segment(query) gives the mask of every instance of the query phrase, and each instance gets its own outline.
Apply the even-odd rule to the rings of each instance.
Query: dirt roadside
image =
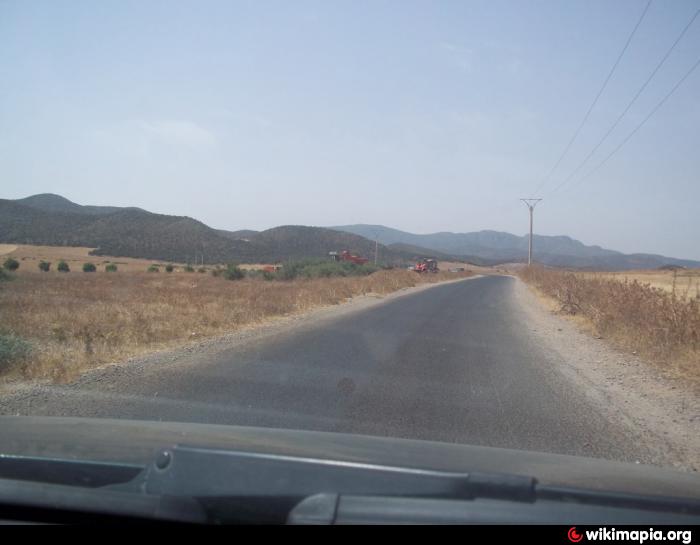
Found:
[[[693,472],[700,471],[700,397],[679,380],[662,375],[660,371],[638,357],[614,349],[603,339],[593,337],[573,321],[557,314],[545,301],[521,280],[517,279],[513,294],[527,318],[527,326],[552,364],[606,413],[611,421],[621,423],[632,429],[641,430],[639,440],[654,447],[656,454],[655,463]]]

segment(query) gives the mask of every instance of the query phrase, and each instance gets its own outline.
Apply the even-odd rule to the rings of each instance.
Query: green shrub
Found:
[[[3,268],[0,268],[0,281],[8,281],[13,279],[15,277],[10,272]]]
[[[105,266],[105,272],[117,272],[118,269],[116,264],[112,263],[110,263]]]
[[[185,266],[183,270],[186,272],[191,273],[192,273],[195,271],[193,267],[189,264]]]
[[[157,273],[161,271],[160,270],[158,266],[154,264],[155,265],[150,265],[147,270],[147,272],[153,273]]]
[[[51,262],[44,261],[40,261],[38,265],[38,268],[43,272],[49,272],[51,266]]]
[[[276,278],[274,272],[262,270],[263,269],[251,269],[245,271],[245,276],[252,279],[273,280]]]
[[[200,273],[206,273],[207,269],[205,267],[201,267],[199,268],[198,268],[197,272]]]
[[[70,269],[68,263],[63,260],[59,261],[59,262],[57,266],[57,270],[60,272],[70,272]]]
[[[305,259],[307,260],[292,261],[285,263],[281,269],[275,273],[276,278],[284,280],[288,280],[300,277],[307,278],[313,278],[345,276],[361,276],[368,275],[380,269],[372,264],[359,265],[351,262],[338,262],[321,259]]]
[[[167,264],[165,267],[165,271],[169,273],[173,272],[174,270],[174,266],[171,264]]]
[[[89,263],[84,263],[82,268],[83,272],[89,273],[90,272],[96,272],[96,267],[93,263],[87,262]]]
[[[20,264],[18,261],[12,258],[7,258],[4,263],[3,265],[4,269],[6,269],[10,271],[15,271],[19,268]]]
[[[223,272],[223,277],[228,280],[239,280],[245,278],[245,272],[236,265],[231,263],[226,266],[226,268]]]
[[[32,347],[30,343],[20,337],[10,334],[0,334],[0,372],[5,372],[17,364],[25,362],[30,356],[32,351]]]

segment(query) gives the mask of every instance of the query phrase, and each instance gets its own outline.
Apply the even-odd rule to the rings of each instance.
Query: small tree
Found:
[[[117,272],[117,265],[113,263],[110,263],[105,266],[105,271],[108,272]]]
[[[96,272],[96,267],[93,263],[87,262],[89,263],[84,263],[82,268],[83,272]]]
[[[227,265],[227,268],[223,272],[223,276],[228,280],[239,280],[245,278],[245,272],[236,265],[231,263]]]
[[[51,266],[51,262],[44,261],[40,261],[38,265],[38,268],[43,272],[49,272]]]
[[[2,266],[6,269],[10,271],[15,271],[19,268],[20,264],[18,261],[12,258],[7,258]]]
[[[60,260],[57,266],[57,270],[60,272],[70,272],[70,270],[69,266],[67,262],[63,260]]]
[[[169,273],[173,272],[174,270],[174,266],[171,264],[167,264],[165,268],[165,271]]]

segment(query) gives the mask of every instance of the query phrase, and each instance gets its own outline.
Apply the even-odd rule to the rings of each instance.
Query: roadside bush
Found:
[[[300,277],[305,278],[322,278],[355,276],[363,276],[371,274],[379,270],[379,268],[370,264],[359,265],[351,262],[338,262],[321,259],[306,259],[308,260],[291,261],[284,264],[280,270],[274,273],[276,278],[284,280],[289,280]]]
[[[118,268],[116,264],[112,263],[110,263],[105,266],[105,272],[117,272]]]
[[[245,272],[247,278],[260,279],[268,281],[275,280],[276,277],[274,272],[271,271],[251,269],[246,271]]]
[[[40,261],[38,265],[38,268],[43,272],[49,272],[51,266],[51,262],[44,261]]]
[[[183,270],[186,272],[191,273],[192,273],[196,270],[190,265],[186,265]]]
[[[82,268],[83,272],[89,273],[90,272],[96,272],[97,268],[96,267],[93,263],[84,263]]]
[[[15,277],[10,272],[3,268],[0,268],[0,281],[6,281],[11,280]]]
[[[201,267],[199,268],[198,268],[197,272],[200,273],[206,273],[207,269],[205,267]]]
[[[234,264],[228,264],[226,268],[222,273],[224,278],[228,280],[239,280],[245,278],[245,272],[236,265]]]
[[[156,273],[160,272],[160,270],[158,266],[156,265],[150,265],[147,270],[147,272],[152,273]]]
[[[31,344],[20,337],[10,334],[0,334],[0,372],[4,372],[21,363],[25,362],[31,354],[32,350]]]
[[[11,271],[15,271],[19,268],[20,264],[18,261],[12,258],[7,258],[3,264],[4,269]]]
[[[165,268],[165,271],[169,273],[172,273],[174,270],[174,266],[171,264],[167,264]]]
[[[70,272],[70,269],[68,263],[63,260],[59,261],[59,262],[57,266],[57,270],[60,272]]]

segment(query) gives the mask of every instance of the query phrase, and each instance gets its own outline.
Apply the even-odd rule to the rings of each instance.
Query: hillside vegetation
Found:
[[[214,229],[192,218],[151,213],[137,208],[95,207],[83,207],[56,195],[40,195],[17,201],[0,200],[0,242],[39,245],[74,246],[93,247],[93,255],[140,258],[186,263],[202,262],[210,264],[234,261],[241,262],[273,262],[312,257],[327,257],[328,252],[346,249],[367,256],[374,256],[375,243],[360,236],[318,227],[282,226],[260,232],[249,231],[231,232]],[[384,264],[401,264],[414,256],[380,246],[380,259]]]

